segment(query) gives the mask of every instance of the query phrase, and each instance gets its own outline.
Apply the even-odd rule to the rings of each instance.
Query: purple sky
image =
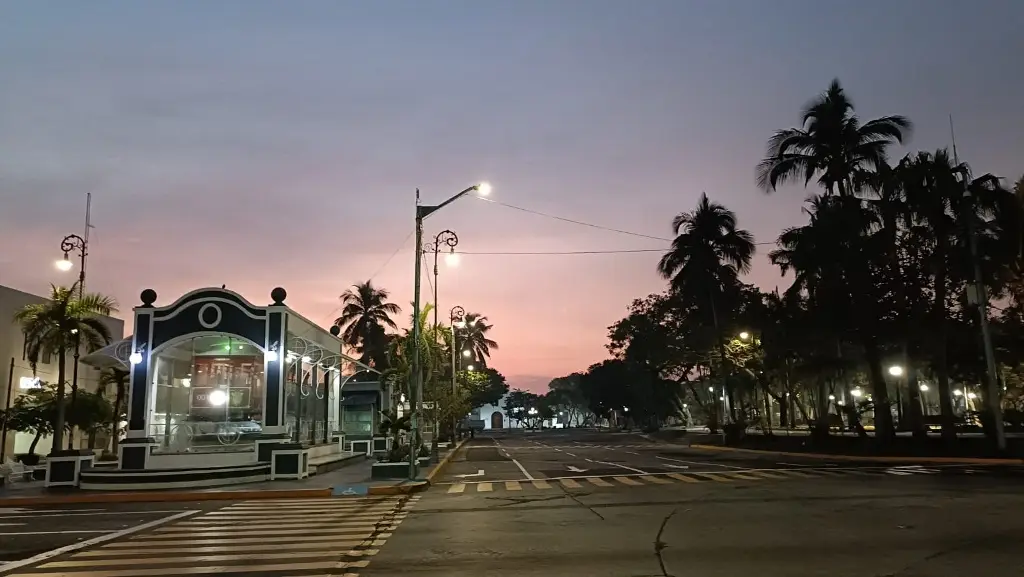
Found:
[[[419,186],[426,202],[437,202],[481,179],[493,182],[495,199],[522,207],[655,236],[669,236],[672,215],[692,207],[701,191],[732,208],[760,241],[772,241],[782,227],[800,222],[804,191],[796,188],[766,197],[754,186],[754,168],[772,131],[797,123],[800,107],[838,75],[865,118],[894,113],[909,115],[917,126],[911,149],[948,145],[948,113],[955,115],[959,153],[976,169],[1016,179],[1024,170],[1024,84],[1019,73],[1024,46],[1024,1],[917,0],[856,2],[627,0],[303,1],[45,2],[4,1],[0,14],[0,283],[39,293],[49,282],[71,282],[52,267],[62,235],[81,231],[86,191],[94,193],[94,233],[88,287],[117,297],[128,313],[144,287],[155,287],[163,305],[198,285],[225,285],[262,304],[276,285],[289,289],[289,304],[314,321],[328,324],[345,287],[373,276],[409,314],[412,289],[412,242],[413,190]],[[586,256],[464,256],[458,269],[441,268],[441,310],[457,304],[489,316],[501,347],[492,360],[515,386],[542,388],[548,380],[604,358],[607,326],[622,317],[630,300],[664,288],[654,269],[659,253]],[[661,242],[585,228],[466,198],[427,220],[428,235],[450,227],[459,234],[464,251],[553,251],[660,248]],[[766,288],[785,286],[762,248],[749,279]]]

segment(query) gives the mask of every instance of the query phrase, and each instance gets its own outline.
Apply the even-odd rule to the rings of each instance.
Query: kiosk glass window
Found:
[[[261,350],[247,341],[223,335],[213,335],[186,339],[160,351],[154,358],[154,391],[149,434],[158,441],[153,453],[185,453],[240,451],[254,450],[254,440],[262,431],[264,384],[264,356]]]

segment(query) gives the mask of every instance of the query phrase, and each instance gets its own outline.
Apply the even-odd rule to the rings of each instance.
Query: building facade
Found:
[[[14,315],[29,305],[46,303],[50,298],[29,293],[0,285],[0,363],[3,375],[0,380],[0,410],[26,391],[40,386],[41,382],[56,383],[58,369],[57,356],[40,358],[34,372],[27,358],[26,343],[21,328],[14,320]],[[9,431],[3,454],[9,458],[15,455],[27,453],[34,439],[34,434]],[[96,391],[99,383],[100,370],[80,360],[78,370],[78,385],[83,390]],[[101,317],[115,342],[124,337],[124,321],[113,317]],[[40,439],[35,448],[35,454],[45,455],[51,452],[51,438],[47,436]],[[70,385],[74,368],[74,353],[69,351],[66,360],[66,382]],[[86,440],[84,436],[76,434],[75,447],[82,447]],[[99,438],[96,443],[100,449],[106,446],[107,439]]]

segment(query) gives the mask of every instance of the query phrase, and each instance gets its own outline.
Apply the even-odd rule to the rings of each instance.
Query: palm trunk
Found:
[[[61,347],[58,351],[58,380],[55,399],[56,405],[56,413],[55,418],[51,452],[61,451],[63,447],[63,436],[66,416],[64,399],[65,399],[66,356],[65,347]]]
[[[947,341],[948,337],[947,311],[945,302],[947,293],[946,279],[945,255],[944,250],[940,253],[941,261],[935,277],[935,298],[932,311],[937,330],[937,337],[934,343],[934,368],[939,391],[940,403],[940,417],[942,437],[946,442],[955,442],[957,436],[954,412],[952,402],[952,393],[949,380],[947,354],[948,345]]]
[[[728,410],[728,416],[731,422],[736,423],[735,406],[732,391],[732,387],[730,386],[726,369],[726,354],[724,341],[718,319],[717,311],[714,300],[714,294],[710,292],[709,298],[715,333],[721,359],[720,365],[723,394],[729,405]]]
[[[888,393],[887,383],[882,370],[880,354],[875,336],[865,338],[864,347],[865,355],[869,370],[869,376],[873,390],[873,398],[876,439],[883,444],[887,444],[892,438],[894,433],[890,399]]]

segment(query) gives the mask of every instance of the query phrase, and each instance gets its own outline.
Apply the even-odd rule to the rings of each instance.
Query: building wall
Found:
[[[47,382],[56,382],[58,366],[57,357],[40,359],[34,376],[25,354],[25,341],[20,326],[12,320],[16,312],[28,305],[46,303],[47,297],[35,295],[0,285],[0,368],[0,409],[7,406],[8,377],[12,358],[14,362],[13,377],[10,384],[11,402],[23,392],[23,380],[26,385],[35,377]],[[27,452],[33,438],[32,434],[8,432],[5,454],[9,456]],[[79,387],[94,392],[97,387],[100,371],[81,363],[79,369]],[[124,320],[105,316],[104,321],[115,341],[124,337]],[[51,440],[46,436],[37,444],[36,453],[43,456],[51,451]],[[70,385],[73,372],[73,353],[68,352],[66,364],[66,382]],[[85,439],[78,439],[80,444]]]

